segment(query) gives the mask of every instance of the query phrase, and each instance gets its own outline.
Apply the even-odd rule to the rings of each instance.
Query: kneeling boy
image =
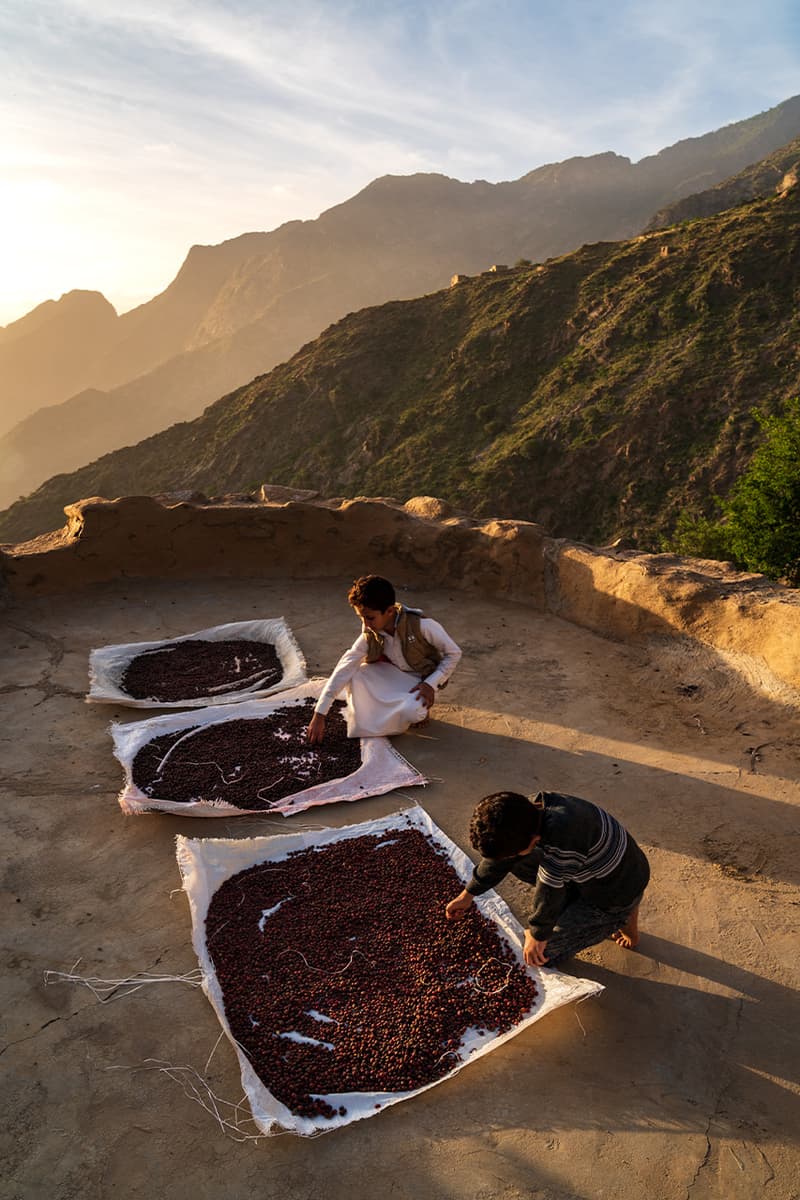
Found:
[[[438,622],[397,602],[392,584],[381,576],[367,575],[355,580],[347,599],[363,622],[363,632],[340,659],[322,691],[307,731],[307,740],[313,744],[323,741],[325,717],[337,695],[347,688],[346,716],[348,737],[385,736],[405,732],[411,725],[424,721],[435,700],[436,691],[444,686],[461,657],[461,650]]]
[[[551,965],[609,937],[627,949],[638,944],[638,912],[641,899],[650,877],[647,857],[622,825],[606,811],[583,799],[552,792],[542,792],[532,799],[515,792],[498,792],[485,797],[476,807],[470,823],[470,842],[482,856],[466,889],[446,906],[446,916],[454,920],[464,915],[475,897],[495,886],[509,873],[534,886],[532,910],[525,936],[524,960],[530,966]]]

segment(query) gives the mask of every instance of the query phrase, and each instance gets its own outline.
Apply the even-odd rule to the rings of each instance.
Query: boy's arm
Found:
[[[551,936],[558,919],[567,902],[567,890],[564,886],[558,887],[551,886],[541,879],[541,868],[534,891],[532,910],[528,923],[532,937],[537,941],[546,942]]]
[[[367,653],[367,642],[366,635],[361,634],[353,644],[340,658],[322,691],[314,709],[315,715],[325,716],[328,712],[336,697],[343,689],[350,680]]]
[[[508,872],[508,867],[501,862],[482,858],[473,871],[472,878],[459,895],[449,902],[446,908],[446,915],[448,919],[457,919],[463,916],[470,908],[475,897],[482,894],[500,882]]]
[[[472,878],[466,886],[465,891],[473,896],[481,895],[490,889],[495,887],[505,878],[509,871],[511,865],[507,861],[482,858],[474,868]]]
[[[527,966],[547,966],[547,943],[551,936],[559,916],[566,904],[567,898],[567,890],[564,886],[554,887],[542,881],[541,873],[537,879],[533,900],[533,907],[525,934],[523,956]]]
[[[312,717],[306,731],[306,737],[308,742],[312,745],[318,744],[322,742],[324,738],[326,722],[326,716],[315,712]]]
[[[442,657],[437,667],[423,681],[435,689],[442,686],[449,678],[455,669],[462,656],[462,651],[442,626],[436,621],[431,618],[423,618],[420,623],[420,630],[424,637],[438,650]]]

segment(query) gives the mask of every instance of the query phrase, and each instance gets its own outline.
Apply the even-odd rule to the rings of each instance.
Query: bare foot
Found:
[[[639,907],[637,906],[632,912],[624,925],[611,934],[611,939],[623,948],[628,949],[634,948],[638,945],[639,939],[638,917]]]
[[[430,717],[426,715],[421,721],[414,723],[409,727],[413,730],[426,728],[430,721]]]

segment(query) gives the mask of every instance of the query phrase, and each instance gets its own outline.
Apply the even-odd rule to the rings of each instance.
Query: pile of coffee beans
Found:
[[[382,834],[354,836],[246,869],[227,880],[212,897],[206,920],[207,945],[222,991],[229,1027],[267,1089],[296,1115],[314,1118],[344,1115],[346,1106],[333,1107],[324,1097],[343,1092],[405,1092],[440,1079],[457,1063],[465,1033],[476,1029],[487,1038],[513,1029],[532,1009],[537,989],[495,926],[474,904],[462,920],[447,921],[444,907],[464,886],[444,852],[419,830],[410,826]]]
[[[144,651],[131,660],[121,677],[120,688],[134,699],[173,703],[252,689],[257,685],[265,689],[279,682],[284,673],[274,645],[244,639],[212,641],[191,639]]]
[[[329,714],[323,743],[311,747],[306,740],[306,729],[312,715],[315,701],[311,699],[301,703],[287,704],[262,717],[226,720],[205,726],[192,726],[152,739],[136,753],[132,766],[133,783],[148,797],[180,803],[202,800],[211,804],[223,802],[245,810],[268,810],[287,796],[325,782],[346,777],[361,767],[360,741],[347,737],[341,702],[336,702]]]

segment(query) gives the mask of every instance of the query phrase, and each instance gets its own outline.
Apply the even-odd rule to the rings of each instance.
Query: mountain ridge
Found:
[[[698,193],[693,193],[669,205],[655,213],[646,227],[645,232],[653,231],[687,220],[710,216],[734,206],[774,192],[788,173],[800,163],[800,137],[796,137],[763,159],[708,189]]]
[[[482,274],[443,291],[350,314],[286,362],[210,406],[202,416],[102,458],[72,475],[57,477],[0,518],[4,538],[25,538],[59,523],[61,507],[81,496],[154,493],[191,488],[210,494],[251,489],[263,481],[319,490],[322,494],[437,495],[471,512],[536,520],[557,535],[604,543],[621,534],[655,547],[685,503],[709,507],[713,492],[727,489],[757,445],[758,431],[750,413],[754,403],[775,412],[796,388],[796,348],[800,323],[794,299],[800,286],[800,188],[757,202],[706,219],[618,243],[595,243],[536,267]]]
[[[463,183],[440,174],[382,177],[312,221],[289,221],[269,233],[249,232],[215,246],[193,246],[172,283],[159,296],[119,318],[107,352],[92,357],[92,370],[61,413],[49,398],[47,414],[10,432],[0,452],[0,504],[8,503],[56,472],[74,468],[120,444],[131,443],[179,419],[191,419],[221,395],[274,367],[350,310],[440,290],[454,273],[475,274],[494,262],[541,261],[561,255],[585,241],[622,239],[640,230],[663,200],[709,169],[708,146],[719,147],[718,175],[725,176],[732,161],[747,157],[791,126],[795,137],[800,131],[800,96],[773,109],[698,138],[684,140],[636,163],[611,151],[539,166],[515,181]],[[84,421],[83,390],[106,392],[105,407],[95,406],[95,423],[85,429],[85,442],[62,433]]]

